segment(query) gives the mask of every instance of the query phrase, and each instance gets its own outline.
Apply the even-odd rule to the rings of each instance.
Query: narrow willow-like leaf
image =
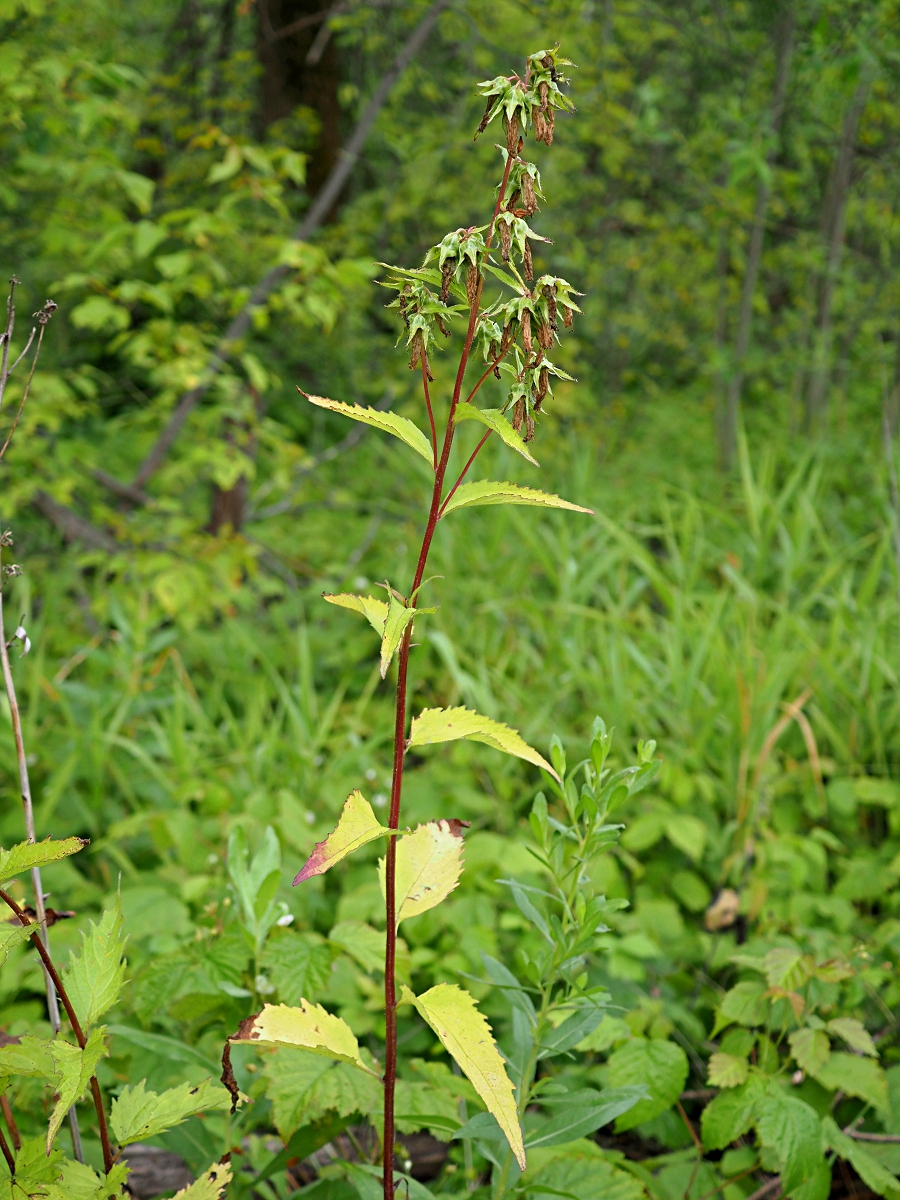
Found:
[[[394,596],[393,592],[389,592],[389,600],[387,616],[385,621],[381,648],[380,667],[381,679],[385,678],[392,658],[400,642],[407,627],[416,614],[416,610],[405,605]]]
[[[379,636],[383,636],[388,612],[388,604],[384,601],[371,596],[361,596],[347,593],[331,594],[324,593],[322,598],[331,604],[361,613],[366,617]]]
[[[413,1004],[470,1081],[486,1106],[498,1122],[521,1169],[525,1171],[526,1161],[521,1129],[513,1093],[514,1089],[493,1039],[491,1028],[470,994],[453,984],[438,984],[417,998],[405,985],[401,992],[401,1001]]]
[[[471,506],[503,504],[538,506],[556,508],[591,514],[593,510],[569,502],[555,495],[508,482],[477,481],[462,484],[452,496],[443,511],[443,515],[460,508]]]
[[[262,1011],[244,1021],[230,1041],[236,1043],[253,1044],[261,1042],[281,1046],[294,1046],[303,1048],[336,1060],[349,1063],[369,1074],[378,1076],[361,1059],[357,1039],[346,1022],[317,1005],[302,999],[298,1007],[265,1005]]]
[[[36,867],[42,867],[79,851],[89,842],[85,839],[73,837],[53,842],[50,838],[37,843],[20,843],[7,850],[0,849],[0,884],[4,884],[17,875]]]
[[[232,1169],[230,1164],[218,1162],[212,1165],[193,1182],[176,1193],[173,1200],[219,1200],[232,1178]]]
[[[371,806],[359,790],[354,790],[347,799],[337,826],[322,842],[317,843],[313,852],[292,882],[296,885],[314,876],[323,874],[349,854],[376,838],[391,833],[389,829],[379,823]]]
[[[352,405],[322,397],[309,395],[300,391],[311,403],[392,434],[425,458],[429,465],[433,467],[433,453],[431,445],[423,432],[410,420],[389,411],[381,411],[356,405]]]
[[[399,839],[396,858],[396,897],[397,925],[402,920],[426,911],[443,901],[457,885],[462,869],[463,840],[460,821],[439,820],[419,825],[415,831]],[[379,877],[383,896],[385,893],[385,859],[379,861]]]
[[[530,453],[522,437],[505,417],[500,410],[490,409],[480,409],[470,404],[457,407],[455,421],[472,420],[481,422],[497,434],[505,444],[511,447],[534,465],[539,466],[538,462]]]
[[[520,758],[542,768],[559,780],[559,777],[549,762],[523,740],[518,732],[507,726],[463,707],[448,709],[426,709],[412,722],[407,748],[464,739],[479,741],[503,752]]]

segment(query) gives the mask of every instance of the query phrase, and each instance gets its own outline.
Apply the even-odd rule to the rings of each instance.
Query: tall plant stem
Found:
[[[83,1050],[87,1043],[82,1027],[69,997],[38,931],[31,934],[31,940],[41,959],[47,974],[50,978],[64,1007],[79,1046]],[[98,1080],[95,1074],[89,1081],[96,1111],[106,1173],[111,1170],[114,1162],[104,1108]],[[0,888],[0,899],[15,913],[22,925],[30,927],[33,923],[24,911],[8,893]]]
[[[26,833],[29,842],[35,843],[36,837],[32,798],[19,709],[11,668],[3,616],[3,596],[0,590],[0,659],[14,734]],[[37,866],[31,872],[35,906],[40,932],[32,937],[38,937],[45,951],[48,945],[47,923],[41,872]],[[48,1015],[54,1034],[58,1034],[61,1024],[57,991],[52,977],[45,964],[44,973]],[[77,1113],[74,1106],[69,1109],[68,1116],[75,1158],[80,1162],[84,1161]]]
[[[396,982],[395,975],[397,930],[396,907],[396,836],[389,836],[386,850],[385,867],[385,904],[386,926],[385,961],[385,1034],[384,1115],[382,1150],[384,1200],[393,1200],[394,1143],[395,1135],[394,1102],[397,1056],[396,1003]],[[440,457],[436,464],[432,498],[410,595],[410,605],[415,607],[440,513],[443,489],[455,430],[454,421],[477,327],[483,283],[482,275],[471,306],[466,336],[459,362]],[[404,764],[409,653],[413,626],[411,622],[407,627],[399,648],[389,829],[399,829]],[[506,192],[513,156],[508,155],[485,246],[484,257],[489,253],[497,218]],[[423,371],[423,382],[427,383],[427,376]]]
[[[0,1149],[7,1163],[11,1176],[15,1177],[15,1160],[6,1139],[0,1129]]]

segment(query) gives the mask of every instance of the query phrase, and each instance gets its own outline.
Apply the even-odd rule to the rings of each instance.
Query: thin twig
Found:
[[[10,1103],[5,1093],[0,1098],[0,1107],[14,1147],[18,1151],[21,1147],[21,1138]]]
[[[676,1107],[701,1157],[703,1156],[703,1148],[700,1140],[679,1099],[676,1103]]]
[[[436,429],[428,383],[428,366],[426,354],[423,352],[421,356],[421,364],[423,388],[430,425],[433,456],[433,466],[436,471],[438,459]]]
[[[748,1200],[760,1200],[775,1191],[780,1190],[781,1182],[780,1176],[775,1176],[745,1199]]]
[[[19,356],[8,371],[8,375],[12,375],[19,364],[26,355],[32,344],[37,330],[37,326],[34,326],[32,329],[26,344]]]
[[[83,1050],[88,1042],[67,992],[38,931],[31,934],[31,941],[35,947],[65,1009],[79,1047]],[[106,1117],[98,1080],[94,1074],[89,1081],[96,1111],[104,1159],[105,1170],[108,1174],[114,1163]],[[15,914],[23,926],[31,926],[33,922],[10,895],[0,888],[0,898]]]
[[[889,1143],[893,1144],[900,1143],[900,1135],[871,1133],[855,1130],[846,1131],[848,1136],[856,1140],[877,1143]]]
[[[15,320],[14,295],[15,289],[19,281],[16,276],[12,276],[10,280],[10,289],[7,301],[7,320],[5,330],[2,338],[3,342],[2,360],[0,358],[0,407],[2,407],[6,384],[9,377],[8,363],[10,346]]]
[[[486,442],[493,431],[488,429],[478,444],[463,468],[458,478],[442,504],[438,516],[439,519],[443,516],[448,504],[459,487],[477,455]]]
[[[31,385],[40,353],[46,323],[41,323],[40,334],[29,374],[20,404],[8,435],[0,452],[0,462],[2,460],[15,432],[29,395]]]

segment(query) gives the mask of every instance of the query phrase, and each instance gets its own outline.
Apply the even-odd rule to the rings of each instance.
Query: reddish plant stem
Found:
[[[0,1098],[0,1104],[5,1122],[9,1131],[13,1146],[17,1152],[21,1147],[21,1138],[8,1097],[4,1094]]]
[[[64,1007],[79,1046],[83,1050],[88,1042],[62,981],[38,932],[30,934],[33,943]],[[106,1173],[111,1170],[114,1162],[102,1097],[96,1076],[92,1076],[90,1084],[97,1116]],[[0,898],[15,914],[22,925],[30,927],[33,923],[13,898],[4,890],[0,888]]]
[[[436,470],[438,457],[437,452],[437,439],[435,423],[428,385],[428,372],[426,356],[423,352],[421,362],[423,387],[424,393],[430,425],[433,455],[433,465]]]
[[[7,1163],[11,1176],[15,1177],[15,1160],[1,1128],[0,1131],[0,1148]]]
[[[492,430],[488,429],[473,451],[452,488],[443,502],[439,511],[439,520],[443,515],[447,506],[455,493],[459,487],[477,455],[492,433]]]
[[[491,362],[477,383],[468,396],[465,402],[466,404],[470,403],[488,377],[504,358],[511,347],[510,347]]]

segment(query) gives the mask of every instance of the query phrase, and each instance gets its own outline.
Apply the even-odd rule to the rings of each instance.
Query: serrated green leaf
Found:
[[[123,921],[120,902],[117,895],[114,902],[104,913],[98,925],[91,922],[89,933],[82,935],[82,943],[79,952],[71,956],[69,966],[63,973],[63,981],[77,1015],[83,1026],[89,1028],[118,1001],[124,982],[125,962],[122,956],[126,939],[123,933]]]
[[[813,1074],[816,1080],[828,1089],[834,1091],[841,1090],[846,1094],[864,1100],[882,1113],[890,1111],[887,1080],[884,1070],[872,1059],[837,1051]]]
[[[367,972],[384,971],[385,934],[362,921],[351,919],[337,923],[329,933],[329,941],[334,945],[344,950]]]
[[[145,1090],[145,1080],[132,1087],[126,1087],[113,1102],[110,1115],[110,1126],[119,1144],[125,1145],[153,1137],[180,1124],[189,1117],[201,1112],[212,1110],[229,1110],[232,1098],[221,1084],[208,1079],[196,1086],[185,1083],[159,1094]]]
[[[401,995],[403,1001],[412,1003],[471,1082],[486,1106],[500,1126],[522,1171],[526,1166],[524,1145],[513,1090],[502,1059],[494,1042],[490,1026],[470,994],[453,984],[439,984],[417,997],[404,985]]]
[[[534,465],[539,466],[538,461],[531,455],[523,438],[513,427],[500,410],[490,409],[480,409],[471,404],[458,405],[455,417],[455,423],[466,420],[475,420],[486,426],[498,435],[505,444],[513,449]]]
[[[99,1174],[88,1165],[71,1160],[64,1160],[60,1165],[60,1174],[56,1182],[50,1185],[46,1193],[46,1200],[107,1200],[112,1197],[120,1197],[122,1193],[122,1185],[126,1182],[130,1168],[124,1163],[116,1164],[106,1176]]]
[[[528,1171],[524,1178],[522,1191],[529,1196],[561,1197],[565,1200],[646,1200],[648,1193],[641,1180],[633,1174],[617,1168],[605,1159],[605,1151],[593,1142],[583,1139],[560,1148],[534,1151]],[[662,1197],[671,1194],[660,1189],[649,1194]]]
[[[764,1024],[770,1004],[765,997],[765,985],[755,981],[742,981],[728,991],[719,1006],[713,1036],[720,1029],[733,1022],[747,1027]]]
[[[762,1097],[759,1103],[756,1123],[762,1145],[775,1149],[781,1163],[782,1191],[787,1195],[815,1174],[823,1161],[822,1127],[820,1117],[811,1106],[798,1098],[787,1094],[775,1083]]]
[[[763,1094],[763,1085],[758,1075],[751,1075],[743,1086],[721,1092],[704,1109],[701,1116],[701,1125],[703,1145],[708,1150],[723,1150],[749,1130],[755,1121],[757,1109]]]
[[[900,1200],[900,1180],[880,1162],[861,1144],[843,1133],[830,1116],[825,1116],[822,1122],[823,1135],[828,1146],[852,1165],[864,1183],[876,1193],[890,1200]]]
[[[613,1086],[647,1086],[648,1098],[639,1102],[628,1112],[618,1119],[616,1127],[618,1132],[633,1128],[665,1111],[675,1103],[684,1087],[689,1068],[687,1058],[683,1050],[673,1042],[640,1038],[636,1037],[618,1048],[609,1058],[609,1083]]]
[[[266,1004],[261,1012],[243,1022],[238,1031],[230,1040],[239,1044],[251,1044],[266,1043],[279,1046],[296,1046],[338,1061],[347,1062],[370,1074],[376,1074],[361,1059],[357,1039],[346,1022],[317,1005],[302,999],[298,1006],[276,1005]]]
[[[713,1086],[727,1089],[738,1087],[746,1081],[749,1071],[749,1061],[744,1057],[719,1051],[711,1055],[708,1066],[708,1081]]]
[[[16,919],[15,922],[0,921],[0,966],[4,965],[7,961],[11,951],[25,942],[30,940],[34,930],[28,925],[22,925]]]
[[[503,752],[520,758],[544,769],[555,778],[559,778],[552,766],[535,750],[522,739],[518,732],[505,725],[463,707],[448,709],[425,709],[412,722],[407,748],[465,739],[481,742]]]
[[[525,1144],[526,1151],[568,1143],[595,1131],[628,1111],[647,1096],[646,1089],[639,1086],[618,1088],[609,1088],[599,1092],[589,1089],[583,1089],[565,1096],[557,1098],[564,1111],[550,1118],[531,1131]]]
[[[56,1073],[55,1063],[51,1051],[52,1041],[25,1034],[18,1042],[10,1042],[0,1047],[0,1079],[18,1076],[28,1076],[53,1079]]]
[[[380,599],[370,596],[362,596],[346,593],[333,594],[323,593],[323,599],[334,605],[358,612],[365,616],[380,637],[384,635],[385,624],[388,613],[388,603]]]
[[[316,844],[313,852],[293,881],[294,886],[314,876],[323,874],[346,856],[377,838],[391,832],[378,821],[371,806],[359,790],[354,790],[346,800],[337,826],[323,841]]]
[[[462,484],[452,496],[443,511],[444,516],[455,510],[464,507],[503,504],[538,506],[562,509],[593,515],[593,510],[568,502],[555,495],[508,482],[475,481]]]
[[[40,868],[77,852],[90,843],[85,839],[72,837],[56,841],[49,838],[41,842],[33,843],[26,842],[15,845],[8,850],[0,850],[0,886],[16,876],[36,867]]]
[[[414,832],[406,835],[399,840],[396,853],[396,915],[397,925],[404,919],[417,915],[434,907],[447,897],[457,886],[462,869],[463,840],[460,823],[443,820],[419,825]],[[382,892],[385,896],[385,859],[380,859],[378,870]]]
[[[281,1001],[290,1005],[297,1004],[304,996],[313,997],[327,986],[331,970],[332,954],[327,944],[318,934],[300,933],[285,930],[268,939],[260,960],[260,966],[275,988]]]
[[[398,438],[418,453],[433,467],[434,463],[432,448],[424,433],[410,420],[389,411],[381,411],[356,405],[352,405],[322,397],[310,395],[301,392],[313,405],[335,412],[389,433]]]
[[[393,592],[389,591],[388,613],[384,625],[384,630],[381,647],[380,666],[381,679],[385,678],[392,658],[398,647],[407,627],[416,615],[416,609],[405,605],[394,596]]]
[[[809,977],[809,971],[802,955],[797,951],[784,947],[777,947],[765,954],[764,969],[770,987],[794,990],[806,982]]]
[[[827,1060],[830,1054],[830,1045],[828,1037],[823,1031],[809,1028],[802,1028],[793,1032],[789,1035],[788,1040],[793,1056],[799,1067],[808,1074],[815,1075]]]
[[[177,1192],[172,1200],[219,1200],[225,1191],[232,1178],[232,1169],[229,1163],[219,1163],[213,1164],[191,1184]]]
[[[857,1018],[839,1017],[829,1021],[827,1026],[828,1030],[837,1035],[852,1049],[872,1057],[878,1057],[878,1051],[873,1038]]]
[[[262,1069],[267,1081],[267,1096],[271,1100],[274,1125],[286,1142],[299,1129],[322,1118],[326,1113],[335,1113],[346,1118],[356,1113],[369,1114],[378,1110],[383,1092],[380,1082],[371,1075],[363,1073],[348,1064],[330,1062],[325,1058],[308,1050],[280,1047],[272,1053],[265,1055]]]
[[[67,1111],[85,1091],[100,1059],[108,1053],[105,1037],[106,1029],[98,1028],[91,1033],[83,1050],[58,1037],[50,1044],[49,1049],[54,1065],[57,1099],[48,1124],[46,1148],[49,1155],[55,1137]]]

